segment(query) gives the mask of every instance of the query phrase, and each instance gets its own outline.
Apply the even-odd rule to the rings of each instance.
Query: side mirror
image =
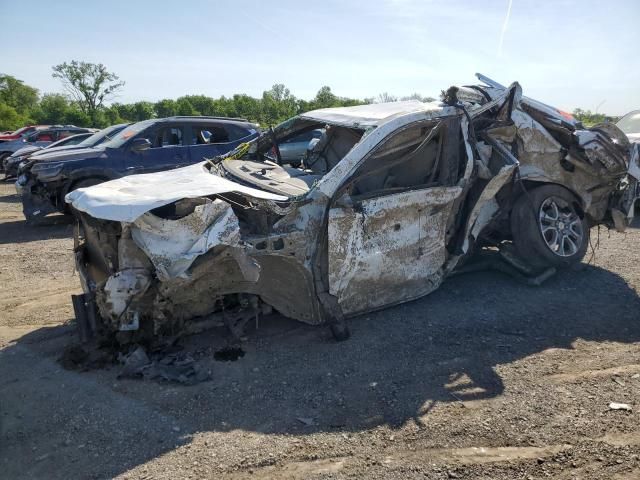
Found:
[[[137,138],[132,141],[131,146],[131,150],[135,152],[140,152],[149,149],[151,146],[151,142],[146,138]]]

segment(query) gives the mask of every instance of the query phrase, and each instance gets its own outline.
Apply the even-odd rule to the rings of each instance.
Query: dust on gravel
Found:
[[[11,184],[0,184],[0,465],[4,478],[463,478],[511,479],[516,478],[640,478],[640,297],[640,230],[636,228],[625,234],[602,232],[594,261],[580,269],[562,272],[539,288],[523,286],[496,272],[480,272],[453,278],[427,298],[351,320],[352,339],[336,344],[326,329],[307,326],[275,316],[249,332],[244,356],[235,362],[216,362],[213,354],[225,344],[219,329],[186,339],[185,346],[211,373],[214,380],[189,387],[118,379],[116,368],[83,373],[64,371],[56,361],[65,346],[75,341],[70,294],[79,291],[78,278],[73,274],[71,224],[59,216],[46,226],[26,227]],[[634,411],[609,411],[609,402],[629,403]]]

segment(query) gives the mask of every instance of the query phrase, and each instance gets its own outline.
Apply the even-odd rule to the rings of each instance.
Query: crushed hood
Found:
[[[67,194],[65,200],[78,210],[100,219],[125,222],[132,222],[145,213],[184,198],[194,198],[230,192],[242,193],[254,198],[279,201],[287,201],[287,197],[244,186],[210,173],[204,166],[206,161],[186,167],[167,171],[129,176],[107,182],[91,187],[78,189]]]

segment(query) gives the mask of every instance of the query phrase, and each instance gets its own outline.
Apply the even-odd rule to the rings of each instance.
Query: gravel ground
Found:
[[[596,256],[578,269],[562,272],[540,287],[526,287],[497,272],[480,272],[451,278],[439,290],[421,300],[351,320],[352,339],[335,344],[328,331],[273,316],[248,332],[244,357],[234,362],[216,362],[212,354],[224,344],[218,329],[185,339],[184,345],[211,374],[213,380],[192,386],[119,379],[117,367],[85,372],[65,371],[57,361],[64,347],[75,342],[70,294],[80,291],[72,260],[72,227],[64,216],[52,217],[47,226],[26,227],[12,184],[0,184],[0,467],[3,478],[159,478],[309,478],[612,479],[640,479],[640,229],[633,228],[623,235],[602,230]],[[630,404],[632,411],[609,410],[610,401]]]

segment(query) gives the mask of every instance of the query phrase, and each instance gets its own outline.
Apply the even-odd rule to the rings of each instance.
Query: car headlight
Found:
[[[40,179],[51,179],[59,175],[65,165],[62,163],[54,163],[42,162],[44,163],[39,163],[33,166],[31,170],[31,173],[36,176]]]

